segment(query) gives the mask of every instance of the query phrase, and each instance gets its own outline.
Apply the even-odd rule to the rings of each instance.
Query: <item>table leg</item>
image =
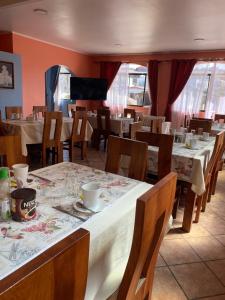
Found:
[[[183,218],[182,229],[186,232],[190,232],[193,218],[194,208],[195,210],[196,195],[191,189],[191,183],[186,185],[187,191],[187,193],[185,201],[184,214]]]

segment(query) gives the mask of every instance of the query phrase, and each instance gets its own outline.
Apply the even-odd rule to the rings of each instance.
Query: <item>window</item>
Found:
[[[111,107],[111,109],[117,112],[122,112],[125,106],[139,106],[150,105],[151,102],[148,90],[148,86],[147,67],[135,64],[125,64],[124,62],[121,66],[108,92],[107,96],[107,100],[106,104]]]
[[[127,105],[133,105],[138,106],[149,105],[150,103],[149,94],[146,90],[147,82],[147,69],[146,67],[133,64],[129,64],[129,72],[128,77],[129,75],[128,86],[128,94]]]
[[[63,66],[61,66],[58,80],[58,87],[57,85],[58,93],[58,99],[62,99],[60,100],[66,99],[70,99],[70,80],[71,74],[68,70],[68,69]]]
[[[225,114],[225,62],[198,62],[195,66],[191,75],[185,87],[180,95],[173,105],[172,121],[179,126],[182,124],[185,115],[189,115],[191,117],[193,114],[197,116],[201,110],[204,112],[206,118],[213,118],[214,114],[217,113]]]

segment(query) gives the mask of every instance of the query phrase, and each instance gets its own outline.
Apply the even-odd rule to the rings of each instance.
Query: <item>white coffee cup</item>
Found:
[[[209,132],[203,132],[203,138],[204,140],[208,140],[209,138]]]
[[[83,195],[83,200],[84,206],[90,209],[97,209],[101,203],[101,202],[99,199],[100,193],[101,195],[102,190],[100,187],[99,183],[93,182],[89,182],[91,183],[84,184],[81,188]]]
[[[14,172],[14,176],[17,182],[21,182],[23,184],[21,184],[22,186],[26,185],[27,181],[28,174],[28,170],[29,166],[26,164],[16,164],[12,166],[13,172]]]

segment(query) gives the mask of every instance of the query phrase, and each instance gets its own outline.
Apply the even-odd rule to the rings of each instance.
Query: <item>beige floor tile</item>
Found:
[[[208,268],[204,263],[193,263],[191,264],[187,264],[174,266],[170,267],[170,268],[180,285],[183,289],[188,298],[193,299],[201,297],[205,297],[212,296],[225,293],[225,289],[216,277]]]
[[[203,260],[220,259],[225,258],[225,248],[219,241],[212,237],[195,237],[197,238],[192,238],[186,239],[187,241],[195,251]]]
[[[198,237],[211,236],[210,232],[205,228],[200,225],[199,223],[197,224],[194,223],[192,226],[191,231],[192,232],[186,233],[183,234],[184,238]]]
[[[157,259],[156,266],[157,267],[167,266],[166,265],[166,264],[164,260],[160,254],[159,254]]]
[[[182,290],[167,267],[156,268],[155,274],[154,281],[153,285],[152,300],[183,300],[187,299]]]
[[[225,260],[219,260],[215,261],[211,261],[206,263],[212,271],[213,271],[223,284],[225,287]]]
[[[217,236],[216,234],[215,238],[218,239],[225,247],[225,235],[219,235]]]
[[[164,240],[162,244],[160,249],[160,253],[168,265],[172,265],[186,263],[201,261],[200,257],[196,254],[187,241],[183,239],[176,239],[174,240]]]

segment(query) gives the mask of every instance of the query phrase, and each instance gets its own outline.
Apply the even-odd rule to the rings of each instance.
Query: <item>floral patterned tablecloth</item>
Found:
[[[73,163],[65,162],[32,172],[33,175],[29,175],[33,181],[29,185],[37,190],[37,216],[32,220],[28,222],[18,222],[12,221],[4,222],[0,222],[0,279],[5,277],[33,258],[61,240],[80,227],[85,228],[91,232],[91,240],[89,269],[89,288],[90,293],[87,299],[90,300],[101,285],[101,279],[93,286],[94,278],[103,276],[102,281],[114,263],[118,261],[118,252],[120,260],[124,255],[126,259],[129,252],[132,235],[133,224],[134,220],[136,199],[143,193],[152,187],[148,184],[124,177]],[[104,210],[92,216],[85,222],[81,221],[80,219],[61,212],[52,207],[60,203],[73,203],[76,199],[68,194],[67,184],[72,175],[75,181],[78,186],[88,182],[94,181],[99,183],[102,189],[101,197],[104,202]],[[104,257],[104,262],[99,271],[99,260]],[[114,241],[119,240],[118,244],[112,244],[112,237]],[[104,272],[104,264],[109,261],[107,266]]]

